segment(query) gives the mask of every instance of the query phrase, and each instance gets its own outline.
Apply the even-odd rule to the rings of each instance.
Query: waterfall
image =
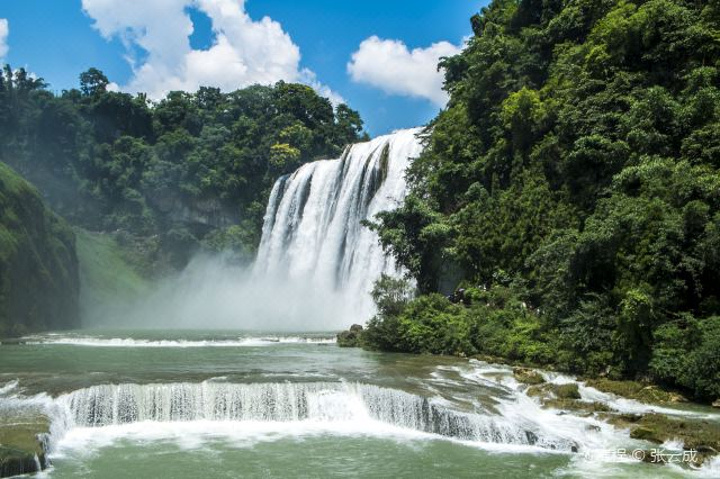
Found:
[[[340,159],[318,161],[304,165],[291,175],[279,179],[274,185],[265,215],[262,238],[254,270],[256,275],[280,278],[306,285],[335,298],[334,303],[344,305],[338,314],[346,316],[346,320],[364,321],[372,314],[373,306],[368,293],[381,273],[398,274],[398,269],[393,260],[384,254],[376,235],[361,224],[362,220],[371,219],[378,213],[398,207],[406,194],[405,171],[411,160],[421,154],[422,148],[417,136],[421,129],[411,129],[380,137],[370,141],[349,146]]]
[[[215,421],[220,422],[292,422],[307,421],[329,424],[344,422],[367,424],[371,422],[463,440],[500,444],[531,445],[544,448],[569,452],[576,449],[577,444],[573,438],[555,434],[531,422],[482,413],[472,413],[453,410],[434,400],[397,390],[359,383],[331,382],[296,383],[262,383],[240,384],[206,381],[201,383],[137,384],[101,385],[75,391],[59,398],[58,402],[63,405],[72,427],[104,427],[148,421],[165,422]]]

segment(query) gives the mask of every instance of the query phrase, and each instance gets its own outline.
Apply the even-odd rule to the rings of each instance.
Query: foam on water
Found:
[[[3,396],[16,389],[19,383],[18,380],[13,380],[8,382],[2,386],[0,386],[0,396]]]
[[[174,441],[183,448],[195,449],[220,438],[240,447],[282,438],[321,435],[385,437],[401,441],[447,440],[486,450],[514,454],[561,453],[571,456],[569,473],[610,477],[636,462],[633,458],[603,459],[601,453],[621,448],[650,448],[651,444],[628,439],[627,433],[599,420],[541,407],[537,399],[525,394],[526,386],[516,382],[509,367],[471,361],[464,365],[438,367],[429,382],[438,386],[463,384],[471,399],[474,384],[478,389],[492,386],[500,391],[490,407],[477,398],[472,408],[458,408],[460,402],[440,397],[429,397],[374,385],[350,382],[227,383],[217,379],[194,383],[100,385],[82,389],[53,398],[45,394],[24,398],[14,393],[19,386],[14,382],[1,386],[1,391],[13,391],[13,395],[4,397],[3,404],[30,407],[47,414],[52,420],[50,447],[53,456],[85,454],[119,440],[142,441]],[[720,461],[714,459],[697,471],[673,467],[676,473],[715,477],[720,470]],[[574,379],[565,376],[557,381],[569,382]],[[665,444],[676,449],[681,444]]]
[[[372,432],[368,424],[388,426],[460,440],[483,443],[530,446],[552,450],[569,452],[577,446],[572,438],[539,429],[536,423],[515,421],[511,418],[461,412],[448,408],[442,401],[418,396],[397,390],[359,383],[266,383],[236,384],[207,381],[202,383],[184,383],[140,385],[130,384],[97,386],[76,391],[58,398],[57,402],[63,406],[70,418],[73,427],[102,427],[145,422],[231,422],[244,424],[253,422],[323,424],[331,429],[340,424],[345,430],[353,424],[362,425],[361,432]]]
[[[636,400],[624,398],[611,393],[604,392],[589,386],[586,383],[568,375],[554,372],[548,372],[540,371],[547,382],[555,384],[576,384],[582,400],[589,402],[596,402],[604,404],[621,413],[634,414],[642,414],[655,413],[673,416],[685,416],[720,420],[720,415],[702,413],[694,411],[648,404],[643,403]]]
[[[612,478],[629,474],[625,467],[639,461],[631,455],[634,448],[646,451],[652,448],[670,451],[682,450],[683,444],[679,441],[670,441],[660,446],[642,441],[629,439],[627,432],[595,418],[578,416],[569,411],[541,408],[539,399],[526,395],[527,386],[516,381],[509,366],[487,363],[471,360],[472,368],[454,368],[462,378],[482,384],[506,388],[510,394],[496,397],[498,414],[519,423],[529,421],[536,422],[542,430],[551,430],[559,435],[575,438],[578,444],[579,454],[574,455],[571,464],[564,473],[575,475]],[[690,416],[720,420],[720,415],[699,413],[694,411],[659,407],[601,392],[568,375],[551,372],[539,371],[546,381],[555,384],[577,384],[581,397],[580,401],[604,403],[612,410],[621,413],[660,413],[676,417]],[[667,464],[662,470],[676,477],[720,477],[720,458],[715,457],[698,468],[681,467],[677,464]],[[625,450],[628,454],[616,454]]]

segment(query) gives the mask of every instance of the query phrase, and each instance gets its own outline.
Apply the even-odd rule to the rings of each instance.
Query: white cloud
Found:
[[[9,35],[9,23],[7,19],[0,18],[0,59],[4,58],[9,51],[9,47],[7,43],[7,39]]]
[[[329,99],[334,106],[336,106],[342,103],[346,103],[346,100],[342,96],[335,92],[326,85],[322,84],[317,78],[317,75],[312,71],[308,69],[303,69],[300,73],[300,79],[299,81],[308,85],[314,89],[318,94]]]
[[[244,0],[156,0],[133,3],[130,7],[127,0],[81,0],[85,13],[95,20],[95,27],[106,39],[121,38],[127,50],[127,58],[133,69],[133,76],[128,84],[121,87],[124,91],[144,92],[156,100],[172,90],[196,91],[200,86],[214,86],[229,91],[256,83],[271,84],[281,80],[292,82],[303,81],[332,98],[340,98],[317,80],[313,72],[300,68],[300,51],[279,23],[267,17],[254,21],[244,10]],[[197,8],[210,18],[215,39],[213,45],[206,50],[192,49],[189,38],[195,26],[187,12],[187,8]]]
[[[354,81],[371,85],[379,88],[388,93],[428,99],[440,107],[447,103],[448,96],[442,89],[444,74],[438,71],[438,63],[441,57],[455,55],[461,52],[461,47],[447,42],[438,42],[426,48],[418,48],[411,50],[400,40],[385,40],[373,35],[363,41],[347,66],[348,71]]]

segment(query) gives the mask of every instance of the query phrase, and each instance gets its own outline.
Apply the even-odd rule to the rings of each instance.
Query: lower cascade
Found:
[[[66,428],[113,426],[145,421],[170,422],[207,421],[258,422],[285,422],[312,421],[327,424],[356,421],[364,424],[373,421],[386,425],[462,440],[501,444],[528,445],[568,452],[578,450],[573,439],[553,434],[537,425],[495,415],[470,413],[453,410],[433,400],[398,390],[357,383],[266,383],[236,384],[207,381],[199,383],[151,384],[147,385],[129,384],[93,386],[61,396],[56,401]]]
[[[352,319],[364,318],[372,312],[372,303],[367,293],[381,273],[394,274],[397,270],[394,261],[383,252],[376,235],[362,224],[363,220],[372,219],[377,213],[397,208],[406,195],[405,171],[412,160],[422,152],[422,145],[417,136],[422,130],[410,129],[379,137],[371,141],[350,146],[340,159],[318,161],[304,165],[291,175],[280,178],[274,185],[265,215],[262,238],[255,266],[255,274],[274,276],[311,284],[317,289],[329,294],[344,291],[347,298],[342,298],[347,311],[352,313]]]

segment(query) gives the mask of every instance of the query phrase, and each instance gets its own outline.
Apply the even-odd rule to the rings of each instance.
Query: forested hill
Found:
[[[43,80],[6,66],[0,78],[0,161],[9,164],[38,187],[51,207],[72,223],[93,231],[116,232],[117,237],[142,253],[143,266],[163,268],[182,267],[192,253],[202,246],[212,249],[232,248],[249,258],[258,243],[266,200],[274,180],[310,160],[338,156],[344,146],[358,140],[362,133],[362,122],[358,114],[345,105],[334,106],[307,86],[281,82],[273,86],[254,86],[226,94],[215,88],[202,88],[196,93],[172,92],[159,102],[151,102],[144,96],[109,91],[109,80],[95,68],[81,74],[79,88],[57,94],[50,91]]]
[[[0,338],[25,334],[35,330],[72,328],[79,326],[78,304],[79,286],[79,276],[74,234],[67,224],[46,208],[37,190],[8,167],[0,162]]]
[[[496,0],[471,20],[474,34],[462,54],[443,61],[450,104],[433,122],[425,154],[410,168],[413,192],[399,211],[381,215],[379,227],[384,245],[413,273],[423,293],[431,293],[455,277],[464,279],[463,307],[431,294],[404,305],[402,286],[384,281],[377,292],[383,306],[366,339],[372,347],[412,351],[482,353],[555,366],[580,373],[641,377],[688,389],[701,398],[720,398],[720,36],[720,3],[685,0],[618,1],[614,0]]]

